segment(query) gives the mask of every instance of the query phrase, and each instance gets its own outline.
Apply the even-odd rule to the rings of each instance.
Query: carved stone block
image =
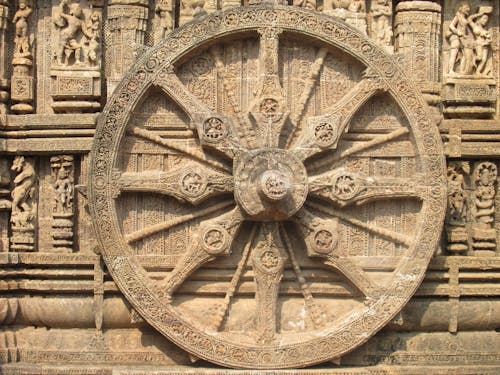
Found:
[[[101,91],[101,73],[98,71],[70,70],[72,71],[60,70],[51,70],[52,84],[52,94],[53,100],[52,107],[56,113],[97,112],[101,107],[100,103]]]

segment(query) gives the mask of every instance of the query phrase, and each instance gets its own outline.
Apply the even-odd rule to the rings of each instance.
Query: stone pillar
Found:
[[[70,155],[62,155],[60,156],[53,156],[50,160],[51,170],[52,188],[54,196],[52,219],[52,230],[51,234],[52,240],[52,251],[59,253],[69,253],[73,251],[74,223],[74,157]]]
[[[109,97],[123,76],[135,62],[139,53],[145,44],[145,39],[147,28],[149,5],[149,0],[109,0],[108,5],[108,17],[107,17],[109,37],[107,45],[107,63],[108,67],[107,82],[107,93]]]
[[[31,4],[26,0],[18,0],[17,5],[17,9],[12,20],[15,25],[13,61],[12,59],[13,72],[11,83],[11,98],[15,103],[10,109],[17,114],[26,114],[35,112],[33,104],[34,98],[34,80],[33,73],[34,55],[33,51],[34,43],[34,17],[33,12],[35,8],[35,4]]]
[[[13,251],[35,251],[35,238],[37,218],[37,201],[36,176],[34,162],[34,158],[26,158],[23,156],[16,156],[13,162],[11,169],[16,175],[14,179],[14,187],[12,191],[12,204],[10,224],[11,224],[11,230],[10,249]]]
[[[429,104],[434,105],[439,104],[441,88],[439,82],[440,42],[439,38],[441,25],[441,6],[434,1],[405,1],[401,2],[396,6],[395,27],[394,38],[395,36],[395,52],[402,56],[402,60],[405,68],[404,70],[409,73],[420,88]]]
[[[6,103],[8,99],[9,95],[8,90],[10,85],[10,81],[8,79],[9,74],[8,69],[8,60],[9,52],[8,54],[7,31],[7,25],[9,21],[9,15],[8,0],[0,0],[0,116],[7,114],[7,108]]]

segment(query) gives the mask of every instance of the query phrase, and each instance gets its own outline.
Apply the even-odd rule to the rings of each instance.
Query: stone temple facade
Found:
[[[45,0],[0,0],[0,374],[162,375],[183,374],[500,374],[500,215],[499,0]]]

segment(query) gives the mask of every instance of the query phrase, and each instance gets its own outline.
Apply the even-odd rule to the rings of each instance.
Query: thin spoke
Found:
[[[177,218],[148,227],[129,234],[125,236],[126,242],[130,244],[160,232],[168,230],[174,227],[179,225],[196,219],[205,216],[209,215],[224,209],[232,205],[234,205],[234,201],[225,201],[227,202],[222,202],[210,207],[200,210],[198,210],[194,213],[184,215]]]
[[[248,243],[245,247],[235,273],[232,278],[228,289],[226,292],[224,300],[222,304],[218,309],[217,314],[215,318],[215,322],[216,330],[219,330],[225,318],[228,311],[231,300],[233,296],[240,281],[245,266],[255,237],[257,225],[254,225],[251,232]]]
[[[309,206],[319,211],[340,219],[361,228],[390,240],[399,244],[409,247],[411,246],[411,241],[409,237],[398,233],[388,229],[379,227],[375,225],[363,222],[363,221],[353,218],[347,214],[341,212],[330,207],[312,202],[306,202]]]
[[[282,227],[283,238],[285,242],[286,248],[299,284],[304,298],[306,308],[310,315],[313,322],[314,327],[317,328],[324,326],[325,322],[326,314],[320,306],[315,302],[311,291],[309,285],[306,280],[302,273],[302,271],[296,257],[293,247],[286,230]]]
[[[317,170],[323,167],[339,161],[348,157],[382,144],[396,139],[400,137],[409,133],[409,130],[406,128],[399,128],[389,133],[377,136],[375,136],[372,140],[361,143],[350,148],[333,157],[328,157],[308,164],[307,168],[309,172]]]
[[[148,130],[135,127],[130,130],[130,133],[137,136],[148,140],[170,149],[181,153],[205,164],[226,172],[232,172],[231,168],[219,162],[212,160],[206,158],[203,154],[189,150],[188,148],[182,147],[166,139],[155,134],[155,133]]]
[[[293,116],[292,119],[294,123],[294,127],[292,128],[287,140],[285,149],[290,145],[294,138],[295,133],[300,127],[305,111],[306,106],[311,96],[312,91],[317,81],[319,74],[324,63],[324,60],[328,53],[327,48],[321,47],[317,53],[315,61],[312,65],[307,81],[305,83],[303,90],[296,106],[296,112]]]

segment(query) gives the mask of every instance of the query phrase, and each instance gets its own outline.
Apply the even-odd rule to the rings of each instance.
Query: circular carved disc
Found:
[[[227,367],[262,368],[303,367],[340,357],[364,343],[396,315],[416,291],[439,240],[446,201],[444,157],[438,132],[421,97],[393,59],[359,32],[332,17],[293,7],[256,6],[233,9],[210,15],[174,31],[136,63],[112,95],[99,121],[91,157],[90,196],[91,212],[104,261],[122,293],[151,326],[192,355]]]

